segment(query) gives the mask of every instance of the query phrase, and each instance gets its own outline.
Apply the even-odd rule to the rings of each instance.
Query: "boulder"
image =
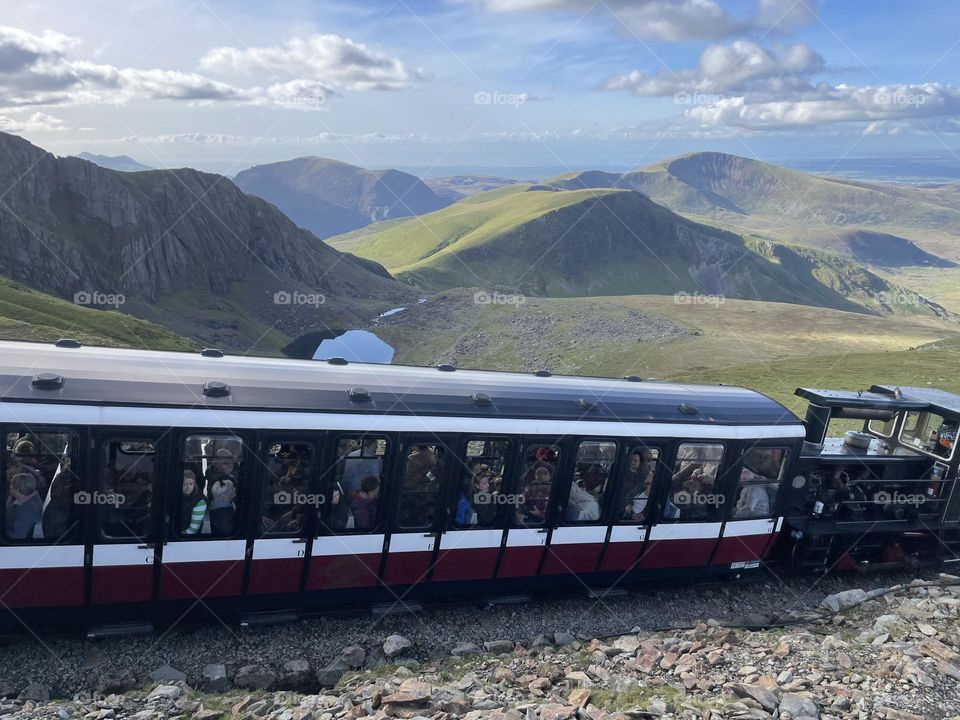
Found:
[[[105,673],[98,678],[96,685],[96,690],[97,694],[106,696],[111,694],[128,692],[137,686],[137,680],[132,670],[128,669],[121,674],[109,673]]]
[[[573,644],[576,640],[576,638],[572,633],[566,632],[556,632],[554,635],[554,641],[557,646],[562,647]]]
[[[383,651],[387,658],[391,658],[413,647],[413,643],[404,636],[394,634],[387,637],[383,644]]]
[[[857,605],[867,599],[867,592],[861,589],[853,589],[826,596],[821,604],[833,612],[841,612]]]
[[[187,677],[185,673],[169,665],[164,665],[151,672],[148,676],[149,680],[155,683],[162,683],[169,684],[179,682],[185,682]]]
[[[234,683],[237,687],[256,690],[271,690],[277,683],[277,674],[272,670],[266,667],[259,665],[248,665],[240,668],[237,672],[234,679]]]
[[[48,703],[50,699],[50,689],[45,685],[36,682],[32,682],[22,689],[17,696],[19,700],[32,701],[36,703]]]
[[[451,654],[457,656],[475,655],[480,653],[480,648],[475,644],[471,642],[459,642],[451,649]]]
[[[317,685],[316,677],[311,671],[309,662],[303,659],[293,659],[284,663],[279,681],[279,684],[285,689],[303,691],[308,691],[314,689]]]
[[[182,695],[182,690],[178,685],[166,684],[159,684],[149,693],[148,698],[152,698],[164,700],[175,701]]]
[[[493,654],[507,654],[512,653],[515,648],[515,643],[510,640],[495,640],[493,641],[488,641],[483,643],[483,647],[484,651]]]
[[[340,658],[345,664],[352,668],[359,668],[363,666],[366,659],[366,652],[363,647],[356,645],[346,646],[341,652]]]
[[[812,699],[808,697],[794,693],[784,693],[779,704],[779,711],[781,715],[788,713],[794,718],[819,718],[819,709]]]
[[[225,665],[221,664],[209,664],[204,667],[201,673],[201,686],[205,691],[217,693],[227,691],[234,686],[227,674]]]
[[[326,666],[317,670],[316,677],[321,687],[327,688],[335,686],[346,671],[350,669],[348,665],[340,658],[338,657]]]

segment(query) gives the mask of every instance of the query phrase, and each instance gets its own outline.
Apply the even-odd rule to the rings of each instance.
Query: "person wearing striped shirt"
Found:
[[[207,509],[207,504],[202,492],[197,485],[195,472],[188,470],[184,470],[183,475],[182,496],[180,514],[180,527],[182,535],[195,535],[200,532]]]

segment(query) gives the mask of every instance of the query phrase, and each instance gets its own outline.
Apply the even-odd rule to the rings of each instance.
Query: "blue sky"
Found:
[[[189,165],[231,173],[257,163],[316,153],[374,167],[403,166],[439,175],[447,169],[627,168],[693,150],[720,150],[771,160],[929,154],[960,162],[960,89],[954,84],[960,59],[960,3],[939,0],[908,3],[826,0],[426,0],[264,3],[245,0],[5,0],[0,30],[0,129],[20,134],[57,153],[125,153],[153,166]]]

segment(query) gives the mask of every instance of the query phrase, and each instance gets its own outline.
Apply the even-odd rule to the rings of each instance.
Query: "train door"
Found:
[[[299,435],[265,434],[258,446],[259,461],[256,465],[261,472],[259,487],[259,503],[255,503],[252,518],[254,535],[247,592],[253,594],[276,593],[294,593],[299,591],[307,560],[308,539],[315,523],[316,514],[321,511],[326,498],[315,486],[315,471],[318,466],[317,447],[313,440]]]
[[[151,430],[130,432],[127,428],[101,432],[96,446],[95,479],[92,491],[84,491],[82,498],[91,508],[94,519],[90,582],[90,599],[92,604],[147,603],[153,599],[155,560],[160,536],[163,489],[165,452],[161,449],[163,435]]]
[[[428,579],[438,538],[446,520],[446,509],[442,504],[444,483],[451,470],[451,461],[455,459],[455,436],[430,436],[403,438],[402,468],[390,533],[382,573],[383,582],[388,585],[415,585]]]
[[[353,434],[331,435],[330,447],[317,485],[324,498],[316,511],[316,531],[312,543],[306,582],[307,591],[371,587],[377,585],[385,542],[386,496],[389,491],[388,483],[392,474],[391,459],[395,453],[393,438],[380,434]]]
[[[550,536],[545,560],[541,569],[541,574],[580,574],[596,571],[604,548],[609,524],[609,501],[612,497],[611,488],[615,479],[614,470],[618,452],[618,442],[611,440],[581,440],[577,445],[574,462],[561,477],[558,490],[566,498],[561,505],[563,509]]]
[[[512,500],[503,487],[503,482],[514,462],[514,442],[502,437],[468,436],[464,441],[452,473],[454,487],[445,529],[439,540],[439,550],[430,580],[442,582],[493,579],[502,544],[504,523],[512,508]]]
[[[727,499],[722,490],[727,469],[726,445],[717,441],[690,440],[677,443],[673,466],[658,496],[660,500],[655,523],[650,529],[647,542],[637,566],[642,569],[695,567],[708,564],[721,532]]]
[[[255,476],[250,466],[249,441],[244,436],[226,431],[209,431],[197,430],[181,435],[178,468],[172,472],[165,518],[167,542],[161,548],[160,598],[202,600],[215,597],[236,596],[242,594],[247,554],[247,544],[243,519],[244,504],[252,498],[249,479]]]
[[[82,492],[88,487],[84,471],[84,434],[75,429],[46,426],[7,426],[3,428],[4,443],[0,479],[3,495],[2,551],[0,555],[0,606],[9,608],[79,606],[84,604],[85,548],[83,540],[84,520],[87,507],[77,500],[83,500]]]
[[[651,525],[656,516],[657,502],[654,493],[657,478],[664,478],[667,468],[662,461],[665,456],[665,447],[641,442],[632,443],[627,449],[626,459],[622,466],[611,517],[612,526],[599,570],[605,572],[627,572],[631,570],[641,554]]]
[[[712,559],[713,564],[729,564],[739,567],[756,564],[762,559],[777,530],[778,491],[786,473],[790,467],[790,448],[783,445],[753,444],[743,450],[738,472],[735,467],[724,492],[730,492],[729,517],[723,528],[723,536]]]
[[[497,575],[503,578],[532,577],[537,574],[543,559],[550,530],[550,521],[556,514],[556,480],[565,459],[562,443],[558,440],[545,440],[538,438],[526,441],[523,451],[522,463],[514,474],[515,478],[510,491],[513,496],[513,503],[510,507],[507,535]]]

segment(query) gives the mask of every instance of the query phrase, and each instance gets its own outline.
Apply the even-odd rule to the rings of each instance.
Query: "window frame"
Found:
[[[518,522],[516,510],[509,517],[509,521],[505,526],[511,529],[528,529],[543,530],[558,526],[556,521],[561,509],[559,505],[562,496],[560,492],[562,486],[558,486],[558,480],[565,472],[567,458],[570,454],[569,445],[569,438],[554,436],[524,436],[519,438],[516,464],[509,485],[511,492],[518,495],[523,493],[525,487],[522,482],[525,471],[527,452],[532,447],[557,447],[560,451],[560,458],[551,481],[551,487],[547,502],[545,517],[543,522],[535,525]]]
[[[305,539],[311,537],[315,531],[316,521],[316,513],[307,511],[305,521],[300,530],[281,533],[266,533],[263,528],[263,513],[266,507],[267,487],[270,472],[269,463],[269,451],[273,444],[293,444],[309,446],[312,454],[311,463],[304,492],[308,494],[323,494],[326,499],[328,497],[319,486],[319,468],[324,463],[323,454],[324,442],[322,437],[317,438],[318,433],[299,433],[288,431],[278,431],[262,430],[258,442],[257,462],[260,467],[256,479],[257,502],[251,513],[252,517],[251,525],[256,539]]]
[[[384,534],[388,525],[386,518],[390,513],[393,489],[396,481],[397,454],[399,445],[397,434],[388,432],[330,431],[322,441],[322,457],[316,472],[316,484],[317,492],[323,493],[326,499],[325,508],[329,513],[334,483],[342,479],[336,475],[337,465],[341,459],[338,452],[340,442],[346,439],[362,438],[369,435],[387,441],[386,451],[382,457],[381,486],[376,523],[372,529],[342,528],[333,528],[328,521],[329,515],[325,514],[321,517],[314,513],[314,525],[311,531],[313,537],[319,537]]]
[[[451,484],[452,463],[446,455],[459,451],[459,434],[414,433],[400,435],[398,445],[399,454],[395,470],[396,481],[388,505],[390,516],[389,526],[391,534],[442,533],[447,525],[450,512],[449,499]],[[434,500],[434,513],[429,523],[421,526],[411,527],[401,524],[401,511],[404,496],[407,464],[410,449],[415,445],[425,445],[442,446],[445,454],[437,478],[438,484]]]
[[[96,507],[93,516],[93,535],[95,544],[151,544],[157,542],[162,534],[161,520],[164,507],[164,480],[169,458],[164,436],[147,430],[141,433],[135,428],[119,428],[105,430],[96,434],[93,446],[95,476],[94,480],[96,491],[102,492],[104,476],[107,469],[107,459],[104,453],[111,443],[148,441],[154,444],[159,470],[153,483],[150,507],[150,530],[145,536],[120,538],[109,536],[104,532],[105,507]]]
[[[71,434],[76,438],[76,444],[71,453],[71,468],[77,476],[77,482],[73,489],[74,494],[81,492],[88,492],[91,485],[87,450],[89,446],[90,430],[88,426],[51,425],[40,423],[34,424],[14,422],[2,425],[0,429],[4,443],[0,457],[0,491],[3,501],[3,507],[0,513],[0,546],[48,546],[85,544],[91,521],[91,514],[84,506],[78,505],[72,498],[70,503],[73,510],[72,523],[65,533],[54,540],[43,538],[16,539],[8,537],[6,527],[7,514],[6,501],[9,495],[7,476],[9,459],[6,446],[6,437],[13,432],[39,434]]]
[[[262,473],[251,469],[251,462],[256,461],[256,456],[252,457],[256,444],[252,432],[235,430],[228,428],[211,429],[207,428],[190,428],[181,430],[176,436],[175,444],[170,453],[175,461],[176,474],[169,490],[170,511],[165,514],[167,526],[163,535],[174,542],[193,542],[247,539],[251,527],[250,514],[251,500],[254,489],[259,490],[259,479]],[[238,486],[235,498],[236,509],[235,516],[235,527],[230,535],[221,536],[211,533],[206,535],[199,532],[194,535],[186,535],[177,529],[176,520],[179,516],[180,501],[182,494],[182,475],[188,461],[186,457],[186,439],[197,435],[213,437],[233,437],[241,440],[240,467],[237,477]],[[204,488],[204,498],[206,501],[206,493]],[[207,513],[210,509],[208,502]]]
[[[481,433],[462,433],[458,444],[459,448],[457,468],[463,468],[467,459],[466,452],[470,442],[481,440],[488,442],[507,442],[507,450],[504,458],[503,481],[500,488],[500,494],[510,496],[510,481],[517,463],[517,455],[519,446],[518,437],[499,434],[485,435]],[[446,531],[482,530],[499,530],[504,528],[506,523],[508,505],[497,505],[495,509],[495,521],[489,525],[460,526],[456,525],[456,510],[459,500],[461,476],[454,470],[450,470],[450,480],[451,490],[447,504]]]
[[[671,456],[669,443],[659,441],[649,442],[642,438],[623,438],[622,454],[616,489],[616,501],[612,508],[610,520],[611,524],[644,527],[648,527],[657,523],[662,515],[664,487],[669,491],[669,479],[665,484],[664,477],[670,468],[665,459]],[[654,462],[654,475],[645,509],[646,517],[643,522],[632,519],[622,518],[621,513],[625,499],[627,473],[629,472],[629,456],[637,449],[655,450],[658,454]]]
[[[623,438],[582,436],[574,438],[572,447],[567,451],[571,458],[564,469],[559,470],[557,474],[558,479],[562,473],[565,480],[560,487],[561,497],[556,498],[559,508],[557,520],[557,526],[582,527],[588,527],[610,524],[611,503],[610,498],[611,490],[616,490],[622,462],[621,454],[625,446]],[[605,492],[598,502],[599,510],[599,517],[595,520],[573,521],[567,519],[567,512],[580,450],[581,446],[587,443],[611,443],[614,447],[613,458],[607,480]],[[561,469],[565,458],[561,456]],[[555,484],[554,492],[558,491]]]
[[[727,518],[729,504],[728,499],[729,473],[735,461],[731,458],[736,455],[736,447],[731,453],[732,442],[723,440],[708,438],[677,438],[673,444],[667,471],[658,502],[656,524],[695,524],[723,523]],[[686,445],[707,446],[721,446],[722,453],[718,463],[717,474],[714,485],[714,493],[723,496],[723,506],[705,518],[684,518],[682,512],[678,518],[667,518],[666,513],[666,503],[673,498],[673,476],[675,475],[680,449]]]
[[[736,471],[733,476],[733,490],[732,501],[726,502],[728,521],[770,520],[779,517],[781,507],[784,501],[783,496],[784,482],[789,474],[789,470],[794,459],[795,446],[787,442],[778,442],[774,440],[766,440],[762,442],[755,442],[742,447],[735,467]],[[746,467],[745,461],[750,451],[780,450],[784,453],[780,468],[780,478],[772,479],[767,483],[749,483],[764,485],[776,485],[776,493],[774,502],[770,504],[767,515],[750,515],[737,517],[735,513],[741,490],[740,472]]]
[[[908,410],[903,413],[903,419],[896,434],[897,440],[902,446],[909,449],[922,454],[927,457],[942,461],[949,464],[954,460],[957,452],[958,439],[956,437],[950,452],[949,456],[939,455],[926,450],[922,447],[925,441],[921,441],[921,445],[916,446],[904,439],[907,423],[911,415],[924,415],[928,416],[935,415],[941,419],[941,427],[948,419],[944,414],[930,410]],[[960,427],[958,427],[958,434],[960,434]]]

